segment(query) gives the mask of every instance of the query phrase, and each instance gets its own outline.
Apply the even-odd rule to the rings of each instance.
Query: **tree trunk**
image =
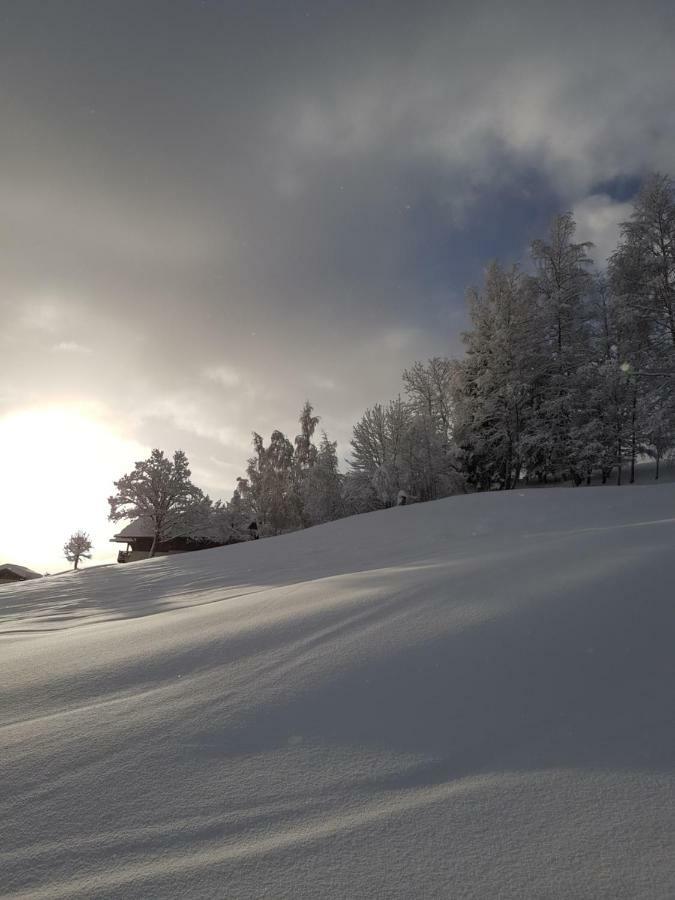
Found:
[[[159,535],[157,530],[155,530],[151,547],[149,553],[150,558],[154,557],[158,540]]]
[[[633,395],[631,426],[632,431],[631,442],[631,459],[630,482],[632,485],[635,480],[636,445],[636,419],[637,397],[637,388],[635,388]]]
[[[621,442],[621,438],[619,437],[618,445],[617,450],[618,450],[617,457],[617,481],[616,483],[619,487],[622,483],[622,463],[623,465]]]
[[[655,459],[656,459],[655,477],[655,481],[659,479],[660,459],[660,453],[657,451]]]
[[[516,459],[515,468],[514,472],[513,477],[512,489],[516,489],[520,480],[521,472],[522,465],[520,459]]]
[[[76,570],[78,569],[79,557],[76,556],[74,560],[74,570]]]

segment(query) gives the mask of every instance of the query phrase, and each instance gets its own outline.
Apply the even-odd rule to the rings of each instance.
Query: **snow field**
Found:
[[[0,588],[0,831],[0,891],[3,897],[385,898],[670,897],[675,893],[675,860],[673,808],[675,632],[673,549],[675,545],[675,484],[479,494],[364,515],[269,540],[61,576]]]

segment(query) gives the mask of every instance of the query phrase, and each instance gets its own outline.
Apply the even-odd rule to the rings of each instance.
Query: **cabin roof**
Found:
[[[154,529],[152,521],[150,517],[144,516],[136,519],[131,522],[112,538],[113,541],[119,541],[124,542],[130,538],[140,538],[144,537],[151,538],[154,534]]]
[[[41,578],[42,575],[26,567],[15,564],[6,563],[4,564],[0,564],[0,576],[4,571],[8,571],[13,574],[25,579]]]

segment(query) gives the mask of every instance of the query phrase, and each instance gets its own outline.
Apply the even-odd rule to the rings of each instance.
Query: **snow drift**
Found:
[[[2,697],[0,739],[0,894],[17,898],[373,898],[671,897],[675,891],[675,854],[673,845],[675,485],[473,495],[369,514],[271,540],[50,578],[0,589],[0,670]]]

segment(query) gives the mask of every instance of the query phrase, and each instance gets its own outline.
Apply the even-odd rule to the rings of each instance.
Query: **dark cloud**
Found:
[[[311,397],[346,454],[350,425],[364,406],[397,393],[401,369],[417,357],[460,352],[464,290],[492,256],[518,257],[556,209],[578,207],[585,233],[606,248],[641,174],[651,168],[671,169],[675,142],[672,59],[675,16],[671,3],[486,3],[477,8],[453,3],[169,2],[34,2],[0,3],[0,73],[3,146],[0,180],[2,411],[42,402],[98,399],[128,435],[142,443],[185,446],[213,492],[227,493],[244,460],[249,430],[289,429],[305,396]]]

